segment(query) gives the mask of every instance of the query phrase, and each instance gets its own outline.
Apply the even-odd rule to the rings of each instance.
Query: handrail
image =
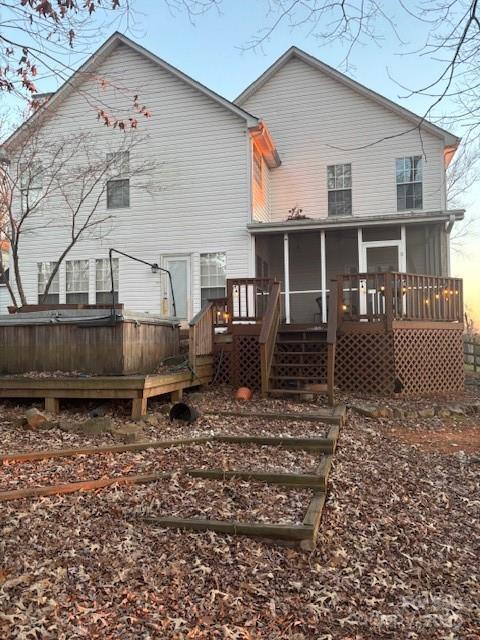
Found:
[[[189,323],[189,358],[192,368],[195,369],[196,360],[197,356],[205,355],[209,355],[213,353],[213,336],[214,332],[213,309],[213,302],[208,302],[192,319]]]
[[[461,279],[444,276],[428,276],[410,273],[392,272],[345,274],[338,276],[338,296],[337,305],[339,322],[350,321],[385,322],[387,327],[391,327],[394,320],[415,320],[439,322],[463,322],[463,284]]]
[[[338,320],[337,307],[337,295],[338,293],[336,281],[332,281],[332,284],[330,288],[330,303],[327,324],[327,385],[328,403],[333,406],[335,402],[334,386],[335,370],[335,357],[337,337]]]
[[[269,381],[272,362],[275,348],[276,338],[280,321],[281,312],[280,297],[280,282],[274,282],[271,287],[266,310],[263,318],[261,331],[259,338],[261,366],[261,389],[263,397],[267,394],[269,389]]]

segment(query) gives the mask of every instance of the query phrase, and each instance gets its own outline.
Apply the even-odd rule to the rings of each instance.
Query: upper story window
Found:
[[[76,304],[88,304],[89,280],[89,260],[75,260],[66,262],[66,302]]]
[[[59,272],[57,271],[54,277],[44,300],[42,302],[42,298],[46,288],[46,286],[57,263],[55,262],[42,262],[37,264],[37,276],[38,278],[37,283],[38,287],[37,289],[38,303],[49,304],[59,304]]]
[[[253,151],[253,173],[255,181],[260,188],[262,187],[263,176],[262,163],[262,155],[254,144]]]
[[[200,255],[201,294],[201,304],[202,308],[208,300],[225,296],[226,266],[226,255],[223,251],[216,253],[205,253]]]
[[[327,166],[328,209],[328,216],[347,215],[352,215],[352,177],[351,164],[337,164]]]
[[[128,176],[129,170],[129,151],[107,153],[106,159],[109,165],[111,177],[107,182],[107,209],[125,208],[130,206],[130,185]]]
[[[397,210],[400,211],[423,208],[423,161],[422,156],[409,156],[396,159],[397,206]]]
[[[112,301],[111,289],[112,291],[111,280],[110,259],[96,259],[96,304],[110,304]],[[112,258],[114,301],[116,304],[118,301],[119,265],[119,258]]]
[[[37,202],[41,196],[43,184],[43,170],[42,163],[38,160],[32,160],[30,163],[20,163],[20,182],[21,202],[22,212],[26,212],[28,208],[29,210],[36,206]]]

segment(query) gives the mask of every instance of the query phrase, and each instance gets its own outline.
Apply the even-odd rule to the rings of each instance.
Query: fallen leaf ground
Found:
[[[351,414],[341,433],[317,547],[312,553],[241,537],[158,529],[142,522],[142,516],[164,513],[213,517],[299,518],[309,497],[305,491],[292,492],[253,483],[196,481],[179,476],[150,485],[112,488],[94,492],[0,504],[0,639],[94,640],[223,639],[361,640],[366,639],[479,640],[480,470],[478,449],[469,445],[479,434],[478,416],[416,420],[373,420]],[[251,457],[228,445],[225,449],[203,448],[160,451],[114,460],[114,456],[49,461],[47,465],[10,465],[0,470],[9,487],[17,481],[38,483],[47,468],[50,481],[78,471],[99,476],[130,467],[138,473],[195,458],[195,466],[226,464],[293,466],[308,464],[308,457],[259,447]],[[59,431],[25,432],[13,422],[21,413],[11,404],[0,410],[1,449],[6,451],[106,443],[111,436],[89,437]],[[223,431],[253,433],[265,432],[265,421],[204,417],[192,427],[177,427],[158,414],[158,425],[145,427],[149,439]],[[200,409],[236,407],[228,392],[209,392],[197,402]],[[313,411],[317,406],[260,400],[248,406],[260,410],[284,408]],[[272,432],[300,435],[301,424],[271,423]],[[321,435],[326,428],[304,423],[305,435]],[[86,418],[78,407],[60,416],[65,420]],[[450,434],[456,435],[458,447],[452,447]]]

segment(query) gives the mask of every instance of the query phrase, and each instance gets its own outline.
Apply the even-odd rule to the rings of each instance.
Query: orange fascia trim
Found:
[[[451,145],[453,146],[448,146],[444,148],[444,162],[445,170],[449,165],[456,151],[457,151],[458,145]]]
[[[270,169],[280,166],[281,162],[274,142],[266,124],[261,120],[258,125],[249,128],[250,135],[254,141],[256,146],[261,153]]]

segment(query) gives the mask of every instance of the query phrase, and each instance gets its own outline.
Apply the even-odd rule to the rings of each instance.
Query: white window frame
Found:
[[[200,253],[200,301],[202,298],[202,294],[203,290],[208,289],[219,289],[222,287],[210,284],[208,285],[202,285],[202,257],[206,256],[219,255],[224,256],[224,265],[225,263],[224,272],[224,286],[223,284],[224,291],[224,295],[226,295],[227,264],[227,251],[211,251],[207,252]],[[218,273],[213,276],[217,277]],[[206,277],[210,276],[206,273]]]
[[[352,162],[345,162],[343,163],[338,163],[327,165],[326,173],[327,187],[327,216],[333,218],[351,215],[353,215],[353,177]],[[346,191],[350,190],[350,200],[351,208],[349,213],[338,214],[330,213],[329,206],[329,193],[332,192]],[[337,180],[340,180],[340,176],[336,176],[338,167],[350,167],[350,185],[348,186],[337,184]],[[329,187],[329,169],[334,168],[334,174],[333,178],[334,182],[334,187]],[[341,178],[344,182],[344,177],[342,174]]]
[[[396,210],[398,211],[423,210],[424,198],[423,177],[424,179],[424,160],[423,156],[418,154],[414,154],[400,157],[395,159],[395,169],[396,191]],[[398,206],[398,187],[406,185],[415,185],[420,183],[421,187],[421,206],[401,209]],[[408,159],[420,159],[421,163],[420,168],[421,176],[421,180],[411,180],[399,182],[397,172],[397,162],[400,161],[406,162],[404,161]],[[414,173],[416,171],[414,168]],[[405,168],[402,170],[405,171]]]
[[[95,304],[104,304],[97,301],[97,294],[111,293],[110,261],[108,257],[106,258],[95,258]],[[112,258],[114,284],[115,302],[118,302],[119,296],[119,258]],[[99,288],[98,283],[98,271],[99,263],[103,264],[102,265],[103,274],[104,278],[105,288]],[[106,266],[106,272],[104,269]]]
[[[40,265],[57,265],[56,261],[44,261],[42,262],[37,262],[37,303],[39,303],[45,289],[47,283],[51,273],[48,274],[44,283],[43,292],[40,291]],[[54,295],[58,296],[58,302],[52,302],[46,304],[60,304],[60,269],[58,269],[47,294],[47,296]]]
[[[106,160],[109,165],[109,172],[114,174],[107,180],[106,191],[106,208],[110,210],[113,209],[121,209],[130,208],[130,180],[129,176],[130,168],[130,155],[129,151],[118,151],[116,152],[108,152],[106,155]],[[127,193],[126,204],[124,204],[113,206],[109,205],[109,186],[119,182],[126,183]]]
[[[90,272],[90,260],[82,258],[83,259],[69,260],[65,262],[65,292],[66,290],[65,298],[67,304],[88,304],[90,293],[90,280],[89,276]],[[86,289],[84,290],[79,289],[69,290],[69,265],[72,265],[76,263],[80,263],[82,262],[86,263],[87,270],[86,271]],[[70,295],[85,295],[86,294],[87,298],[87,302],[72,302],[68,299]],[[73,278],[74,284],[76,279]]]

